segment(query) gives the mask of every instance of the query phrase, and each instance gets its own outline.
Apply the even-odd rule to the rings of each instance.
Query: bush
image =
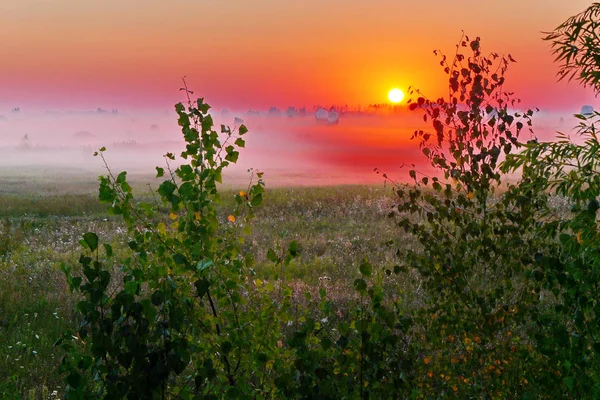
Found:
[[[252,259],[240,257],[239,248],[253,216],[253,209],[261,204],[264,187],[261,173],[255,173],[257,182],[235,196],[237,205],[227,220],[220,221],[215,206],[220,200],[217,185],[226,166],[237,161],[239,147],[244,147],[245,126],[241,125],[235,132],[223,125],[218,134],[214,129],[208,106],[201,98],[195,103],[175,106],[187,146],[180,156],[189,162],[171,171],[169,161],[175,160],[174,154],[166,154],[167,170],[157,167],[157,177],[168,177],[157,190],[156,204],[135,202],[125,171],[115,176],[111,172],[100,179],[100,200],[110,204],[109,213],[121,216],[128,226],[130,256],[114,260],[110,244],[101,245],[98,236],[92,232],[85,234],[81,243],[88,250],[79,260],[83,277],[73,273],[73,267],[63,265],[70,287],[85,297],[75,306],[84,318],[75,340],[68,335],[60,342],[70,353],[63,361],[63,369],[67,374],[68,398],[106,397],[117,398],[191,397],[192,393],[203,398],[218,397],[224,392],[234,397],[255,397],[271,389],[263,384],[281,359],[274,357],[280,337],[278,318],[286,309],[289,301],[276,302],[268,294],[274,290],[272,285],[261,286],[252,277]],[[113,266],[118,268],[122,281],[117,281]]]
[[[537,254],[534,275],[543,289],[553,300],[553,306],[546,309],[537,317],[535,341],[540,352],[554,365],[563,396],[573,398],[600,397],[600,364],[598,358],[600,354],[600,300],[597,295],[600,282],[600,235],[598,231],[598,217],[600,186],[597,155],[600,145],[595,133],[598,113],[588,117],[577,115],[582,121],[577,130],[584,140],[583,144],[575,144],[562,135],[557,142],[530,142],[522,153],[509,157],[503,168],[510,170],[522,168],[524,177],[530,182],[529,187],[536,185],[568,199],[572,206],[569,213],[557,213],[548,206],[537,232],[558,244],[558,250],[549,254]]]
[[[421,96],[409,106],[413,110],[423,110],[425,120],[431,120],[433,132],[419,130],[414,134],[424,154],[441,176],[424,176],[411,169],[412,185],[397,185],[399,226],[416,237],[421,245],[421,250],[407,250],[400,258],[406,268],[414,268],[423,279],[426,296],[424,307],[415,316],[421,335],[413,345],[420,354],[416,379],[420,397],[454,397],[514,398],[524,396],[547,396],[547,388],[553,385],[552,370],[532,343],[537,315],[547,306],[540,297],[541,288],[534,275],[536,255],[545,254],[550,244],[537,234],[537,216],[548,200],[538,185],[527,186],[522,182],[501,187],[504,176],[498,166],[502,157],[510,154],[519,146],[518,137],[531,123],[532,110],[511,114],[518,101],[503,89],[507,67],[514,61],[511,56],[483,55],[479,38],[472,40],[465,36],[458,45],[456,55],[451,62],[443,54],[441,63],[449,79],[449,99],[430,100]]]

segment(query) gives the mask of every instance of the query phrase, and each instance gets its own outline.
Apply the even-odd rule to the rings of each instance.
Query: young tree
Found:
[[[448,79],[448,97],[431,100],[421,95],[409,105],[411,110],[422,110],[424,121],[431,121],[432,130],[417,130],[413,136],[437,172],[437,176],[425,176],[412,169],[409,173],[413,184],[397,185],[399,225],[418,240],[420,248],[407,251],[400,257],[406,268],[414,268],[421,275],[425,289],[424,307],[416,314],[422,330],[421,340],[414,344],[421,353],[419,386],[423,396],[447,397],[514,398],[526,395],[540,396],[543,390],[533,383],[549,373],[540,354],[529,346],[535,332],[531,330],[531,320],[540,307],[540,287],[531,276],[536,254],[544,245],[544,240],[535,235],[537,210],[547,199],[539,190],[509,183],[500,191],[505,177],[500,170],[500,160],[514,151],[523,130],[531,126],[532,111],[512,113],[519,101],[504,89],[506,71],[514,60],[511,55],[483,54],[480,38],[470,39],[464,35],[452,60],[437,51]]]
[[[251,272],[252,258],[241,255],[241,245],[255,208],[261,205],[264,186],[261,173],[253,173],[257,182],[235,195],[236,207],[225,219],[216,210],[221,197],[218,188],[224,168],[238,160],[238,149],[244,147],[247,128],[241,124],[236,131],[222,125],[219,132],[214,127],[208,104],[200,99],[175,106],[186,146],[180,157],[187,161],[172,170],[170,164],[176,157],[170,153],[165,154],[166,168],[156,167],[157,178],[165,177],[153,196],[155,202],[141,202],[135,199],[125,171],[113,176],[111,171],[100,179],[99,199],[109,204],[109,213],[121,216],[129,229],[128,250],[115,251],[93,232],[86,233],[81,242],[86,252],[79,258],[80,270],[63,264],[70,288],[82,296],[76,307],[83,320],[76,337],[69,333],[60,341],[67,352],[61,367],[67,377],[67,398],[151,399],[156,398],[260,398],[274,391],[273,372],[286,358],[278,352],[277,342],[281,339],[280,322],[289,304],[289,291],[276,300],[271,294],[273,287],[258,282]],[[96,154],[104,158],[102,149]]]

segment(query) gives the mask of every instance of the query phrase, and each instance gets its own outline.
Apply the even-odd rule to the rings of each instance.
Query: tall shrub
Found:
[[[397,186],[399,226],[414,235],[420,245],[420,249],[403,251],[400,258],[406,268],[414,268],[422,278],[425,290],[424,306],[416,312],[421,332],[420,339],[413,344],[421,355],[416,384],[420,391],[417,397],[514,398],[528,394],[544,396],[542,387],[552,373],[540,355],[531,345],[535,318],[540,308],[540,286],[532,276],[536,256],[545,246],[545,240],[536,235],[537,213],[548,199],[537,187],[524,188],[522,184],[510,183],[498,168],[502,158],[512,153],[519,144],[518,138],[531,124],[532,110],[513,112],[519,102],[505,87],[505,74],[510,64],[516,62],[511,55],[483,54],[480,38],[470,39],[464,36],[457,46],[456,54],[450,59],[438,52],[440,63],[448,77],[448,97],[430,100],[417,91],[418,98],[410,104],[410,109],[423,112],[423,120],[431,122],[432,130],[417,130],[413,137],[438,174],[427,177],[415,170],[410,170],[411,184]]]
[[[252,257],[241,257],[240,248],[256,207],[261,205],[264,188],[261,172],[254,175],[258,180],[235,196],[237,206],[225,221],[220,219],[216,208],[220,201],[218,188],[224,168],[237,161],[247,130],[243,124],[235,131],[223,125],[216,132],[207,104],[200,100],[175,107],[186,145],[181,157],[185,162],[173,170],[169,164],[176,158],[171,152],[166,154],[166,168],[156,167],[157,176],[165,178],[158,188],[155,203],[136,201],[125,171],[100,177],[100,200],[109,204],[109,213],[121,216],[129,229],[128,254],[116,257],[110,244],[101,244],[101,239],[93,232],[86,233],[81,242],[86,251],[79,259],[81,274],[70,266],[63,265],[70,287],[83,297],[76,307],[82,318],[82,324],[77,334],[64,337],[60,343],[69,351],[61,366],[67,374],[67,398],[218,398],[222,397],[261,398],[273,390],[272,374],[286,358],[277,345],[281,338],[279,321],[285,313],[290,293],[285,291],[277,302],[270,293],[275,289],[252,276]]]

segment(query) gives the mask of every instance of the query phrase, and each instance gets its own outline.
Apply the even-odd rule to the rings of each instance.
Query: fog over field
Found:
[[[247,168],[254,168],[264,172],[269,185],[317,185],[382,182],[382,178],[373,172],[375,168],[380,168],[396,180],[407,180],[408,165],[415,164],[420,171],[428,172],[427,164],[419,151],[417,142],[410,139],[415,129],[428,129],[419,113],[402,112],[395,114],[341,114],[338,125],[318,124],[312,112],[297,117],[256,115],[212,110],[218,132],[220,123],[236,127],[243,121],[251,131],[245,136],[247,146],[241,152],[238,164],[227,169],[226,184],[247,181]],[[163,154],[167,152],[179,153],[183,147],[183,140],[175,112],[171,110],[158,113],[96,111],[82,112],[29,112],[23,110],[4,114],[0,119],[0,168],[28,167],[41,171],[67,169],[93,176],[105,173],[102,160],[92,156],[93,152],[104,145],[107,149],[105,156],[114,171],[127,170],[131,173],[153,173],[155,165],[164,166]],[[534,117],[534,134],[540,140],[552,140],[558,130],[567,134],[578,122],[572,115],[546,112],[542,111]],[[527,140],[532,135],[525,129],[520,139]]]

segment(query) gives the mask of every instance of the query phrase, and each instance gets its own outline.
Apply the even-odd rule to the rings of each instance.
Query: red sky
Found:
[[[387,91],[393,87],[416,86],[432,97],[445,88],[444,76],[432,51],[436,48],[451,54],[463,30],[471,36],[480,36],[485,50],[511,54],[519,61],[508,71],[507,82],[526,105],[560,110],[577,111],[582,103],[595,103],[592,91],[580,89],[576,83],[555,83],[556,70],[548,44],[541,40],[541,31],[551,30],[568,17],[585,9],[590,2],[581,0],[515,0],[493,1],[472,0],[382,1],[344,0],[314,1],[248,0],[145,0],[4,0],[0,4],[0,114],[15,106],[48,109],[118,108],[123,109],[171,109],[173,103],[180,100],[181,76],[186,75],[192,88],[215,106],[241,110],[322,104],[362,105],[385,102]]]

